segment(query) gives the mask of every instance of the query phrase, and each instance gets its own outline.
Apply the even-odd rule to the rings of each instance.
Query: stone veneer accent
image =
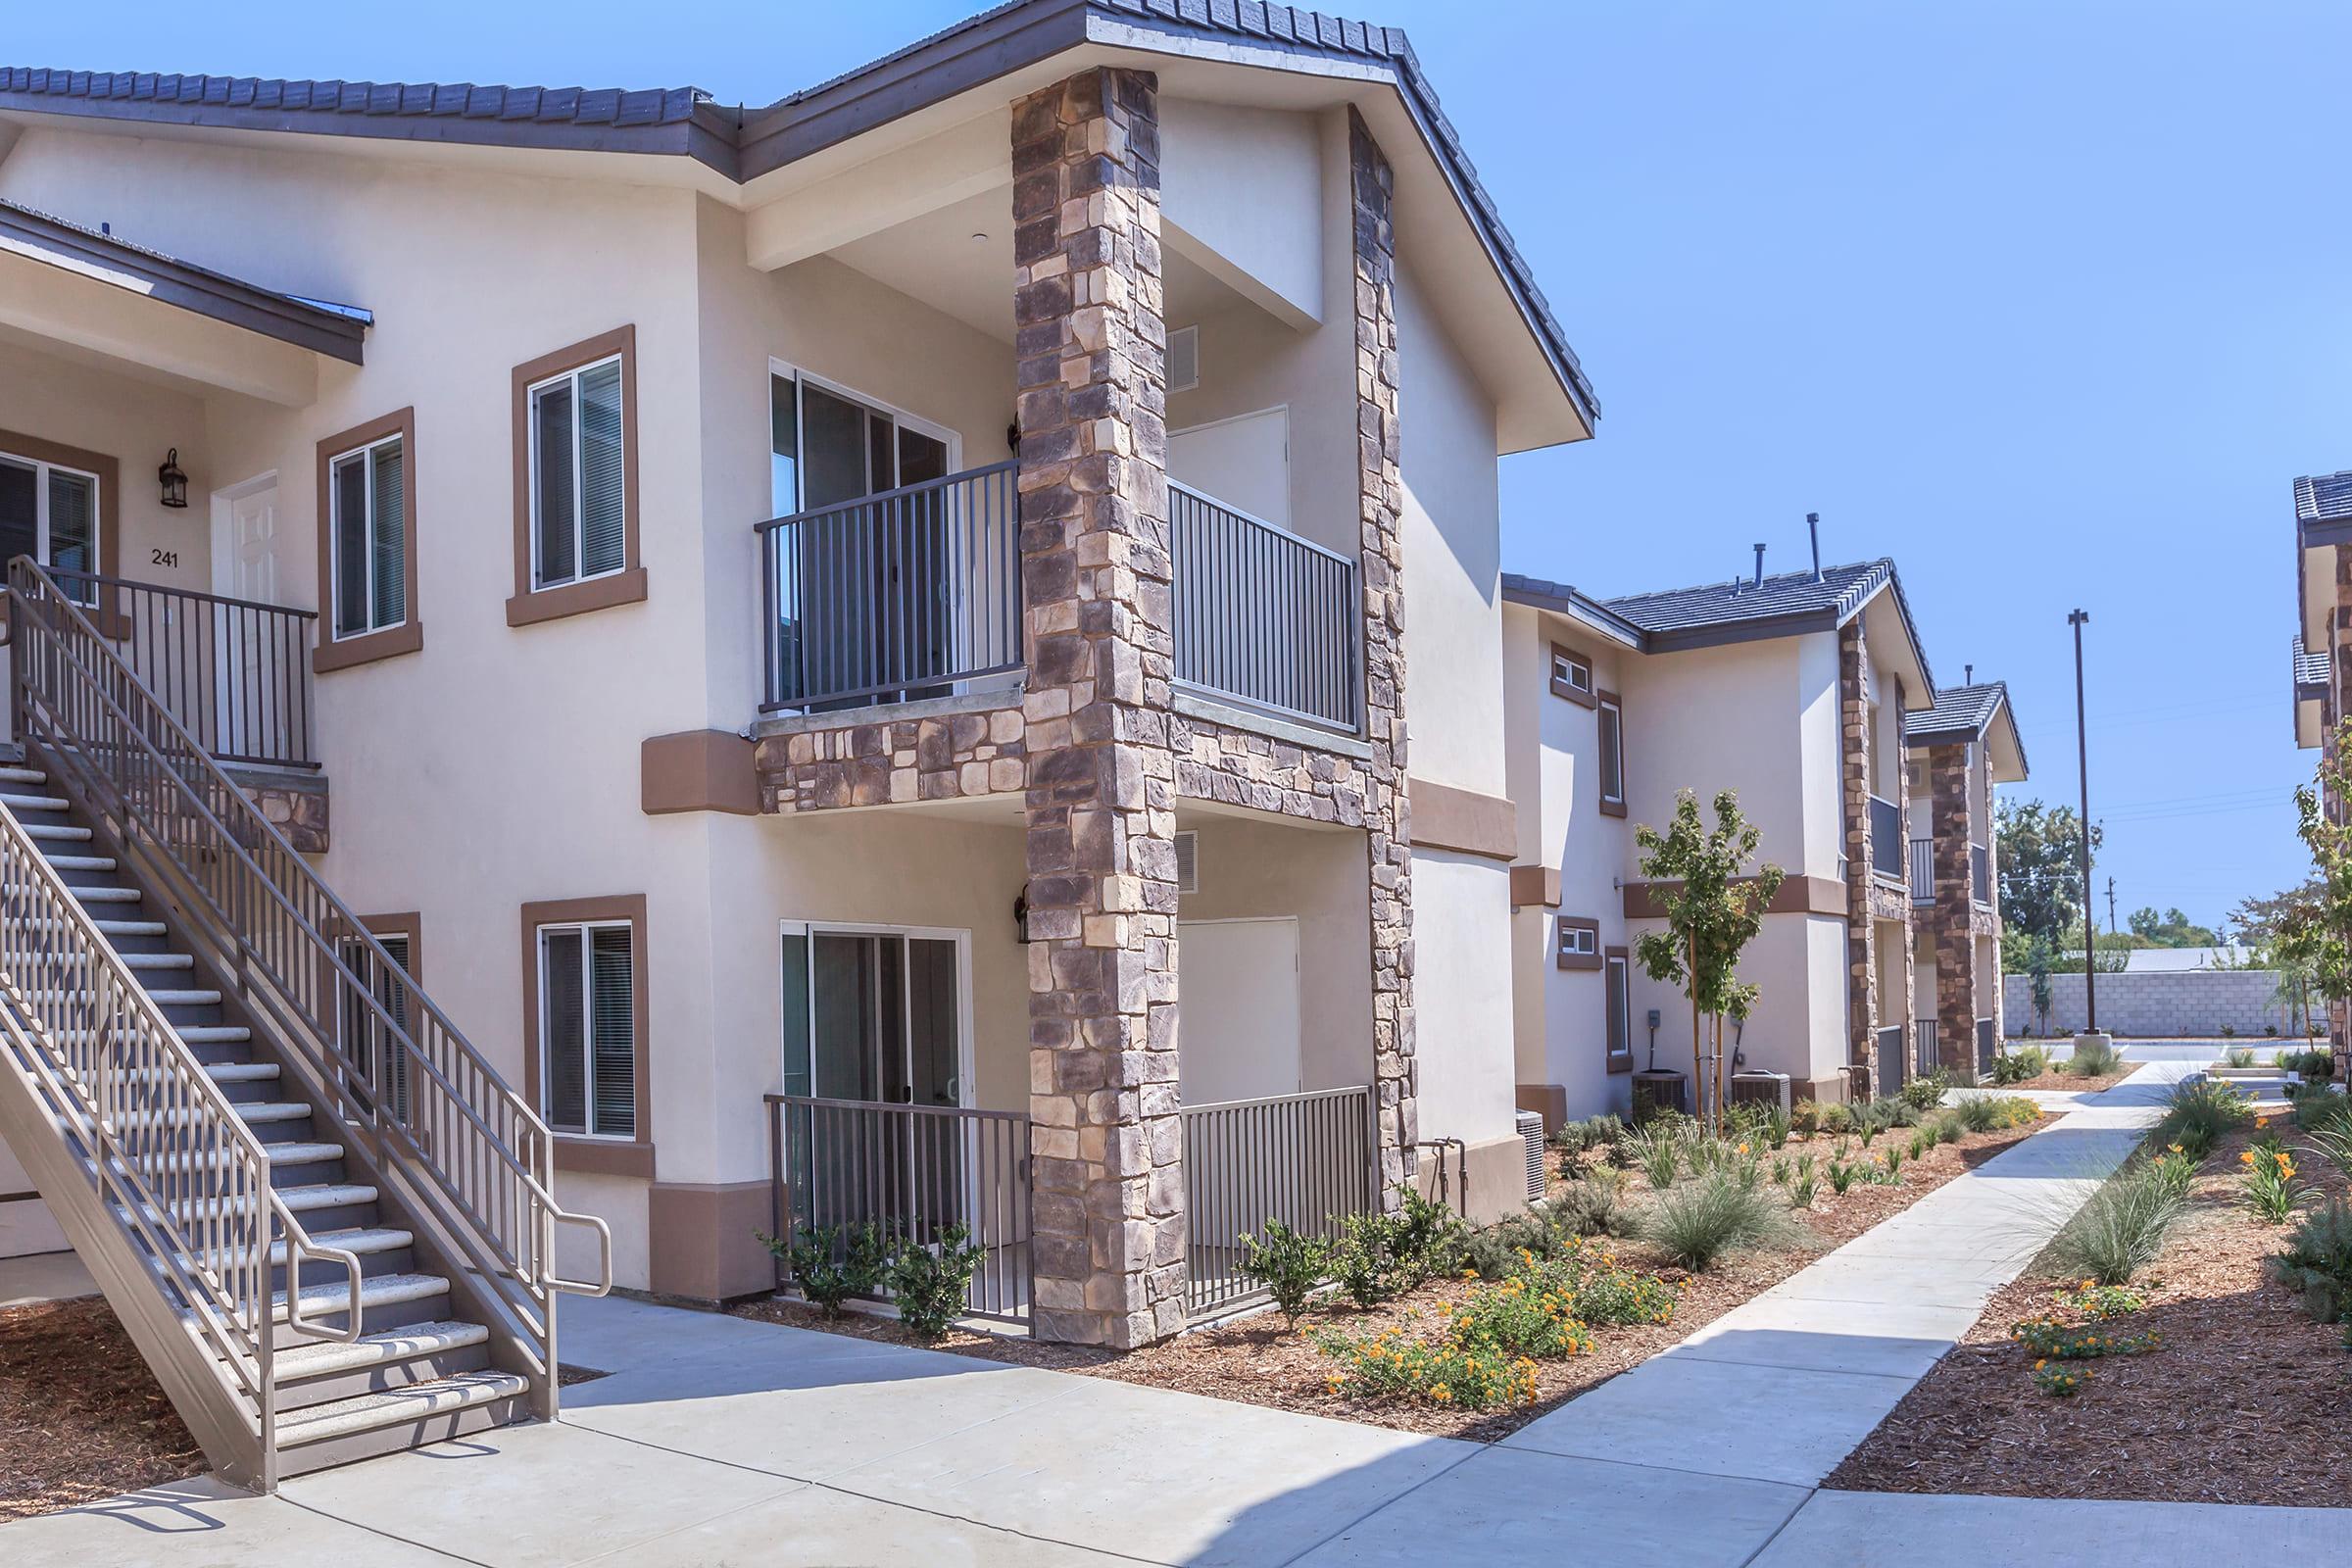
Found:
[[[806,729],[768,735],[758,741],[754,758],[763,812],[790,814],[842,807],[864,807],[1014,793],[1025,789],[1026,727],[1018,706],[981,710],[845,723],[837,728]]]
[[[1413,1000],[1412,874],[1401,595],[1401,501],[1393,170],[1356,110],[1348,111],[1355,319],[1359,508],[1364,613],[1365,736],[1372,748],[1365,817],[1369,842],[1375,1058],[1380,1108],[1384,1194],[1392,1204],[1417,1133],[1418,1071]]]
[[[294,774],[230,765],[223,770],[250,799],[266,820],[278,829],[296,851],[306,855],[324,855],[329,847],[329,786],[324,774]]]
[[[1839,631],[1840,769],[1845,837],[1847,894],[1849,1062],[1861,1066],[1871,1062],[1878,1007],[1875,919],[1872,900],[1871,830],[1868,779],[1868,713],[1864,675],[1868,653],[1859,617]]]
[[[1036,1333],[1047,1340],[1130,1347],[1170,1335],[1184,1326],[1186,1263],[1176,1026],[1174,772],[1167,709],[1172,661],[1156,79],[1151,73],[1093,69],[1016,102],[1012,117],[1020,538],[1029,666],[1023,712],[1026,745]]]
[[[1930,809],[1935,902],[1931,912],[1936,970],[1937,1061],[1948,1071],[1973,1070],[1975,1063],[1975,1026],[1986,989],[1998,993],[1978,971],[1975,912],[1970,858],[1970,747],[1963,742],[1931,746],[1925,753],[1931,792]]]

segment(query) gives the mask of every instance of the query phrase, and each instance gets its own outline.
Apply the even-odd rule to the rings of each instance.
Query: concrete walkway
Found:
[[[1622,1568],[2041,1563],[2122,1568],[2153,1561],[2243,1561],[2245,1542],[2329,1561],[2349,1522],[2342,1512],[1817,1493],[1814,1485],[1937,1357],[2153,1113],[2161,1089],[2144,1073],[1652,1361],[1490,1447],[1150,1389],[617,1300],[565,1304],[564,1358],[613,1374],[566,1391],[564,1418],[296,1480],[266,1500],[197,1481],[0,1528],[0,1561],[17,1568],[330,1562],[337,1568],[438,1565],[974,1564],[1412,1565],[1592,1561]]]

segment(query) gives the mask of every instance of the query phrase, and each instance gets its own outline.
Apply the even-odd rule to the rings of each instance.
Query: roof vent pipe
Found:
[[[1753,545],[1755,556],[1755,567],[1754,578],[1755,586],[1760,589],[1764,573],[1763,565],[1766,547],[1765,543],[1759,542]]]
[[[1966,663],[1964,667],[1964,685],[1973,685],[1973,663]]]
[[[1817,583],[1823,580],[1819,543],[1818,520],[1818,513],[1808,513],[1806,517],[1811,544],[1812,565],[1812,580]]]

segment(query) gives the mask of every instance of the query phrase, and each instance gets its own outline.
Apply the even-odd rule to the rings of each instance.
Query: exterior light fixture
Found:
[[[158,473],[161,489],[161,503],[165,508],[183,509],[187,506],[187,474],[178,466],[176,447],[169,450],[166,462],[160,466]]]

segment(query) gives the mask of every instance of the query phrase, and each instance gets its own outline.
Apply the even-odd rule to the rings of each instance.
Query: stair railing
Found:
[[[308,1076],[458,1250],[539,1362],[538,1413],[555,1414],[555,1293],[601,1296],[612,1288],[611,1232],[600,1217],[564,1211],[553,1194],[553,1133],[119,656],[82,611],[33,560],[10,562],[8,583],[18,733],[70,772],[72,783],[116,819],[123,844],[194,916],[188,930],[241,982],[243,1001],[270,1019]],[[556,1272],[554,1237],[559,1224],[588,1227],[599,1249],[598,1276],[574,1281]]]
[[[264,1482],[272,1476],[277,1415],[272,1368],[276,1303],[271,1272],[273,1240],[284,1248],[286,1326],[294,1334],[351,1344],[362,1334],[362,1265],[349,1250],[319,1246],[273,1189],[267,1149],[183,1041],[13,812],[0,807],[0,1031],[91,1172],[95,1195],[144,1248],[145,1261],[186,1308],[182,1321],[224,1372],[251,1418],[247,1436]],[[319,1328],[306,1316],[300,1282],[305,1261],[330,1261],[345,1271],[342,1329]]]

